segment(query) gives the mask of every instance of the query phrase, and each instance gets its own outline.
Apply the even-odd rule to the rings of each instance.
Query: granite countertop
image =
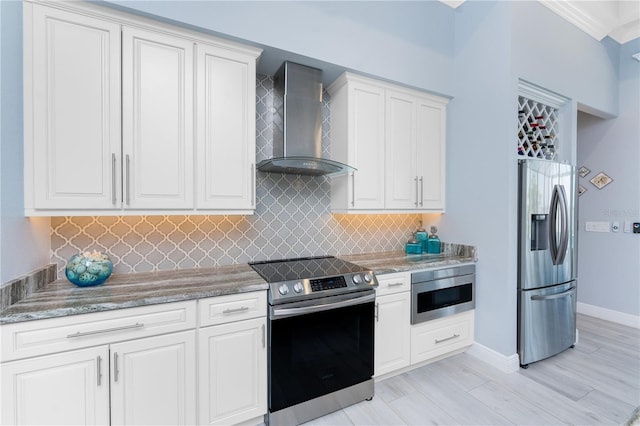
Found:
[[[0,324],[5,324],[42,319],[180,301],[255,291],[268,290],[268,285],[247,263],[220,267],[114,275],[104,284],[94,287],[76,287],[63,278],[53,282],[0,312]],[[445,245],[443,254],[407,255],[402,251],[348,255],[338,257],[372,270],[377,274],[425,269],[474,262],[476,258],[475,248],[469,246]]]

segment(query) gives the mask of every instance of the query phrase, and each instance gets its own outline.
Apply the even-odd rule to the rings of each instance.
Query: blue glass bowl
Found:
[[[93,254],[77,254],[71,257],[66,265],[65,272],[66,278],[72,283],[80,287],[95,286],[104,283],[109,277],[113,270],[113,263],[107,255],[93,252]]]

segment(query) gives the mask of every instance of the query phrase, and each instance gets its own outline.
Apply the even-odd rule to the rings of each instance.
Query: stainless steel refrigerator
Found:
[[[531,363],[550,357],[572,347],[575,341],[576,320],[577,214],[576,174],[573,166],[544,160],[528,159],[519,161],[519,192],[518,315],[518,351],[521,366],[525,368]]]

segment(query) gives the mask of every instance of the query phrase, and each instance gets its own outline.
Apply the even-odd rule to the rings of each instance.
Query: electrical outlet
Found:
[[[623,232],[626,233],[631,233],[632,231],[632,222],[630,221],[624,221],[624,225]]]

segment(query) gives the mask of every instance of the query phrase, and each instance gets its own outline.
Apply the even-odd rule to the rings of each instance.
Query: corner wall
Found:
[[[23,131],[22,56],[22,1],[0,1],[0,56],[0,90],[1,94],[0,121],[0,251],[0,285],[1,285],[50,263],[49,218],[28,219],[24,217],[23,196]]]
[[[594,315],[615,321],[618,313],[635,316],[635,327],[640,325],[640,234],[618,232],[601,233],[585,232],[585,221],[619,222],[622,228],[625,221],[640,222],[640,120],[640,63],[630,56],[640,51],[640,38],[620,46],[619,65],[620,72],[618,89],[620,104],[618,117],[606,120],[583,113],[578,115],[578,167],[584,166],[591,170],[590,174],[580,180],[579,184],[588,190],[579,197],[579,251],[578,274],[579,278],[578,301]],[[600,190],[588,181],[601,171],[613,178],[613,182]]]

